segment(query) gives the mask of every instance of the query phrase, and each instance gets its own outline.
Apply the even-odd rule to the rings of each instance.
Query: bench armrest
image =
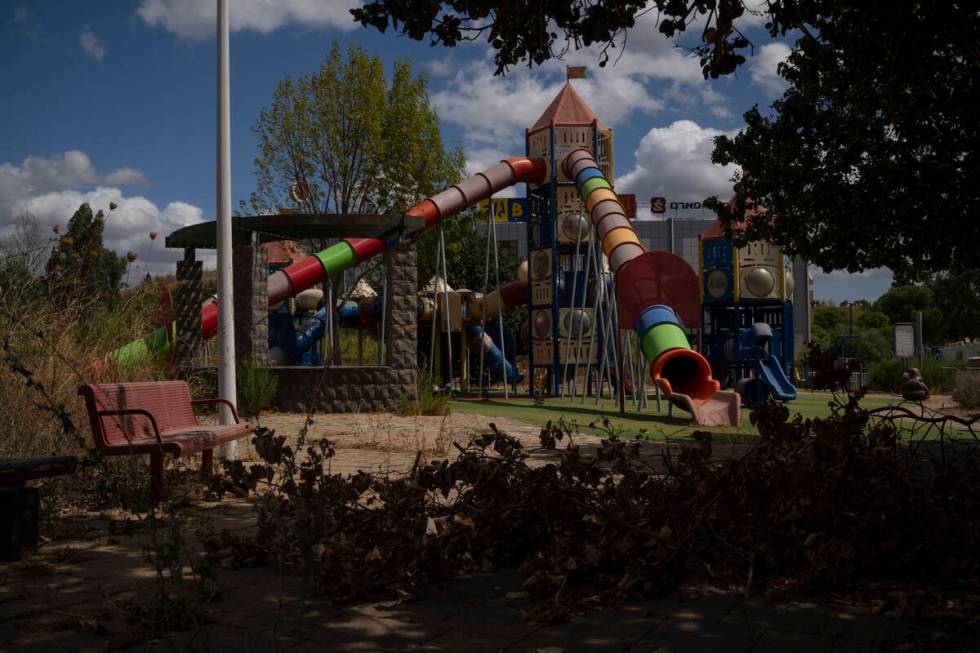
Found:
[[[194,400],[190,403],[193,405],[203,405],[224,404],[230,409],[235,420],[236,424],[242,422],[236,408],[230,401],[222,398],[211,398],[209,399]]]
[[[156,420],[152,413],[144,409],[136,408],[130,408],[128,409],[106,410],[98,410],[99,417],[112,416],[137,415],[142,415],[149,419],[158,443],[163,444],[161,435]]]

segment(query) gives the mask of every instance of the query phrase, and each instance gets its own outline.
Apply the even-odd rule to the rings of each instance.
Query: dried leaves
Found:
[[[458,457],[417,466],[410,477],[395,479],[359,474],[348,478],[326,472],[333,448],[323,440],[298,455],[270,430],[257,432],[255,447],[266,462],[252,467],[228,466],[226,486],[258,490],[259,529],[253,538],[217,537],[212,550],[235,554],[241,564],[273,558],[304,573],[312,590],[343,601],[379,595],[403,596],[427,583],[463,573],[507,566],[520,567],[523,592],[547,598],[531,616],[543,620],[562,619],[572,607],[600,603],[626,596],[649,596],[672,590],[682,577],[707,573],[735,588],[790,586],[846,592],[871,579],[970,574],[980,561],[980,501],[975,497],[980,468],[972,450],[947,457],[924,445],[916,454],[899,440],[895,422],[871,418],[856,393],[833,405],[831,418],[823,420],[790,419],[786,407],[770,403],[751,415],[760,432],[759,442],[739,457],[721,457],[708,432],[696,432],[693,444],[651,459],[639,442],[611,437],[589,451],[574,443],[566,424],[550,424],[541,431],[542,448],[551,452],[552,462],[532,465],[522,444],[493,427],[457,449]]]

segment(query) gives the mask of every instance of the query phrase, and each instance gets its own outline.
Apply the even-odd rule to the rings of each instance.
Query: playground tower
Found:
[[[795,367],[793,313],[794,276],[792,259],[779,248],[763,241],[752,241],[739,248],[724,233],[720,220],[716,220],[700,237],[699,263],[702,292],[702,348],[711,365],[712,376],[720,381],[723,387],[734,387],[751,403],[771,395],[778,399],[794,399],[796,390],[779,378],[781,372],[791,380]],[[767,359],[773,367],[775,380],[766,379],[770,372],[759,367]]]
[[[528,238],[529,284],[528,317],[530,326],[529,369],[533,390],[536,369],[546,368],[548,392],[554,396],[561,394],[561,375],[553,372],[576,362],[585,363],[591,350],[593,359],[603,355],[592,341],[597,338],[599,322],[587,300],[589,285],[587,271],[604,265],[601,248],[589,245],[594,233],[575,181],[564,173],[561,164],[567,154],[577,149],[586,149],[594,156],[606,178],[613,181],[613,132],[603,124],[570,83],[566,83],[559,93],[526,133],[526,154],[547,161],[547,175],[541,184],[528,184]]]

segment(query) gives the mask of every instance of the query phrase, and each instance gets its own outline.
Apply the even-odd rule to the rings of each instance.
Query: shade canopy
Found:
[[[312,214],[286,213],[286,214],[232,217],[232,236],[234,245],[248,245],[252,243],[251,234],[256,232],[260,242],[339,238],[375,238],[393,229],[401,227],[413,231],[425,227],[424,219],[400,214]],[[168,235],[165,242],[168,248],[189,248],[216,249],[216,225],[213,220],[181,228]]]

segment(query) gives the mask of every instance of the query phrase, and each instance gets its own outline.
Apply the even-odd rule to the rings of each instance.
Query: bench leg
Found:
[[[163,494],[164,471],[163,458],[163,453],[150,453],[151,477],[151,494],[153,498],[158,499],[162,498]]]
[[[206,449],[202,451],[202,467],[201,472],[203,476],[211,476],[213,472],[213,449]]]

